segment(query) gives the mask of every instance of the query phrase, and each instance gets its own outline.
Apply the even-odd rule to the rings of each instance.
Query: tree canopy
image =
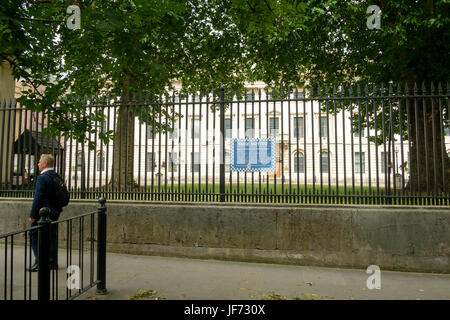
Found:
[[[252,55],[251,62],[255,64],[253,76],[268,83],[301,84],[306,81],[317,84],[339,85],[357,82],[380,84],[390,82],[427,81],[447,81],[449,77],[450,3],[444,0],[416,1],[412,0],[390,1],[352,1],[344,0],[274,1],[230,0],[226,1],[216,0],[221,12],[227,12],[242,34],[246,50]],[[369,15],[366,11],[370,5],[378,5],[381,10],[381,29],[369,29],[366,24]]]
[[[103,92],[115,94],[146,91],[163,92],[173,79],[180,79],[185,87],[196,89],[216,89],[222,84],[232,88],[242,84],[246,80],[261,80],[274,87],[300,86],[307,82],[313,84],[342,85],[359,81],[365,83],[444,81],[449,79],[449,62],[450,4],[445,0],[360,1],[334,0],[193,0],[187,1],[165,0],[125,0],[117,1],[101,0],[69,1],[65,0],[41,1],[5,0],[0,11],[0,59],[14,61],[14,76],[26,79],[34,85],[46,86],[45,94],[39,97],[48,105],[69,92],[81,95],[94,95]],[[65,23],[68,17],[66,11],[68,4],[77,4],[81,10],[81,29],[69,30]],[[366,11],[369,5],[378,5],[381,10],[381,29],[369,30],[366,25],[368,15]],[[36,92],[27,92],[26,97],[36,98]]]
[[[85,137],[85,132],[95,130],[92,124],[100,119],[101,115],[86,115],[81,105],[73,101],[67,102],[67,95],[72,93],[81,96],[102,95],[122,96],[128,93],[141,92],[164,93],[174,79],[181,80],[185,88],[195,90],[216,90],[222,83],[233,88],[243,83],[245,78],[245,59],[236,29],[214,29],[211,19],[221,20],[220,16],[206,1],[150,0],[135,0],[113,1],[107,0],[85,1],[31,1],[7,0],[0,10],[0,59],[9,61],[13,66],[15,79],[23,78],[32,88],[45,87],[45,93],[30,89],[19,99],[30,109],[46,112],[49,116],[51,135],[62,131],[81,140]],[[77,4],[81,10],[81,29],[71,30],[66,27],[67,14],[66,9],[69,4]],[[77,121],[73,122],[65,116],[69,111]],[[49,107],[56,102],[60,104],[57,110]]]

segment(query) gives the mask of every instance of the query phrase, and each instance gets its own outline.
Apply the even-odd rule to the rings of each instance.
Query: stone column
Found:
[[[13,143],[13,125],[8,126],[8,121],[10,117],[12,121],[14,115],[2,110],[5,100],[8,107],[8,105],[10,100],[14,98],[15,88],[15,82],[12,73],[12,69],[9,63],[5,61],[0,65],[0,150],[2,150],[0,157],[1,157],[0,162],[1,169],[0,186],[10,179],[11,172],[11,155]],[[7,144],[9,136],[9,146]]]

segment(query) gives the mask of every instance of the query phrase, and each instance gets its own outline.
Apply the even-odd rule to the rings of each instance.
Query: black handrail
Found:
[[[50,208],[42,208],[39,213],[41,217],[37,226],[0,235],[0,245],[4,244],[4,254],[0,263],[0,289],[0,299],[9,300],[15,300],[22,289],[24,300],[32,300],[36,299],[44,301],[61,299],[58,293],[59,285],[66,284],[66,294],[65,299],[74,299],[97,285],[96,294],[106,294],[106,248],[106,200],[101,196],[98,200],[99,205],[96,211],[56,221],[50,221]],[[66,231],[61,238],[67,240],[66,257],[66,272],[58,272],[58,250],[57,241],[59,229]],[[33,262],[31,245],[28,243],[32,232],[36,232],[38,245],[37,250],[37,273],[31,272],[31,266]],[[90,244],[89,253],[89,266],[86,267],[84,259],[85,251],[84,244],[86,236]],[[78,264],[73,264],[72,256],[73,250],[73,243],[78,246]],[[19,241],[15,241],[21,234],[24,239],[24,248],[22,258],[20,248],[16,248]],[[22,286],[18,274],[23,261],[23,277]],[[85,268],[89,271],[89,280],[87,284],[84,283]],[[78,277],[76,285],[68,287],[72,277]],[[74,230],[73,225],[78,228],[78,238],[73,236]],[[97,255],[94,255],[94,244],[97,240]],[[90,230],[86,231],[85,222],[90,223]],[[56,246],[56,252],[52,252],[52,240]],[[75,269],[79,271],[76,275],[68,272]],[[95,220],[97,220],[97,234],[95,238]],[[64,222],[68,228],[59,228]],[[56,261],[50,262],[52,254]],[[62,277],[66,278],[64,282],[58,279]],[[75,221],[79,221],[78,226]],[[37,278],[33,274],[37,274]]]

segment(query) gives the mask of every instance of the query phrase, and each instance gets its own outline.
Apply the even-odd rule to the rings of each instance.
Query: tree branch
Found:
[[[64,21],[55,20],[47,19],[37,19],[31,18],[21,17],[17,19],[31,21],[41,22],[58,23],[64,23]]]
[[[268,8],[272,13],[273,14],[276,16],[273,10],[267,0],[264,0],[265,3]]]
[[[37,4],[52,3],[52,0],[38,0],[40,1],[27,0],[28,3],[36,5]]]
[[[255,13],[255,8],[251,6],[251,5],[248,0],[246,0],[247,5],[248,5],[253,13]]]

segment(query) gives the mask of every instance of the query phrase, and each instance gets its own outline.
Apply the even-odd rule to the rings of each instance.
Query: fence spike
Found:
[[[426,91],[426,88],[424,80],[422,83],[422,95],[425,95]]]
[[[440,81],[438,83],[438,92],[441,96],[442,92],[442,85]]]

